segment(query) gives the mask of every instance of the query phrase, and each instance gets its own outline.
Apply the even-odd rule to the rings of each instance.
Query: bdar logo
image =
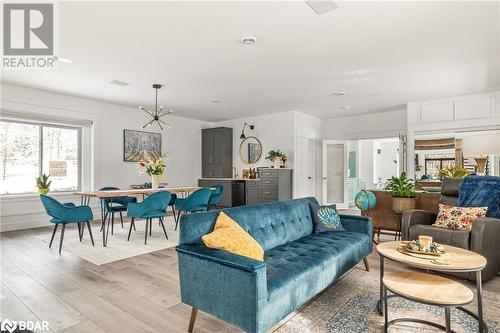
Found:
[[[0,330],[2,331],[6,331],[12,333],[16,330],[17,326],[16,322],[11,322],[10,320],[6,319],[0,324]]]

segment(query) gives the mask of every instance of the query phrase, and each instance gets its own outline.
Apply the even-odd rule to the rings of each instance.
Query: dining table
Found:
[[[108,239],[110,223],[108,220],[108,213],[105,212],[106,198],[110,206],[112,206],[114,198],[133,196],[142,196],[143,198],[147,195],[162,191],[168,191],[177,195],[182,198],[186,197],[191,193],[201,188],[196,186],[182,186],[178,187],[166,187],[154,189],[153,188],[129,189],[109,190],[85,191],[73,192],[74,195],[80,196],[80,205],[90,205],[90,198],[96,198],[100,201],[101,219],[101,226],[103,245],[106,248]]]

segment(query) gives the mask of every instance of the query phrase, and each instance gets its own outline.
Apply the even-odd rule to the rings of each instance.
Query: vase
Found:
[[[40,194],[44,194],[44,195],[48,194],[49,190],[50,192],[49,188],[39,188],[38,191]]]
[[[281,164],[281,160],[280,158],[276,158],[272,160],[272,168],[280,168]]]
[[[405,211],[415,209],[416,205],[416,199],[413,197],[393,197],[392,200],[392,208],[393,212],[400,215],[404,213]]]
[[[158,189],[159,187],[159,181],[160,175],[151,175],[151,185],[152,189]]]

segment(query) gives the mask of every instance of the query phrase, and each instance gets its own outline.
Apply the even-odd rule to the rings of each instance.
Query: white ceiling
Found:
[[[339,8],[318,17],[303,1],[290,2],[61,2],[59,7],[60,27],[60,56],[72,59],[73,64],[61,64],[59,71],[3,71],[1,81],[131,106],[143,105],[150,107],[154,100],[152,84],[157,82],[167,85],[160,91],[159,103],[173,109],[177,115],[212,121],[276,112],[296,110],[323,118],[365,113],[395,108],[410,101],[495,90],[500,88],[500,2],[337,2]],[[239,44],[239,40],[244,34],[257,37],[257,43],[252,46]],[[131,85],[122,88],[108,83],[114,79],[126,81]],[[346,97],[331,96],[335,91],[347,91]],[[352,104],[352,110],[343,110],[338,107]]]

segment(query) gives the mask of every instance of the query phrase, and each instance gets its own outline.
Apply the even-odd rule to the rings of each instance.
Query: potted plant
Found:
[[[413,179],[408,178],[405,172],[402,172],[398,178],[394,176],[388,180],[385,190],[392,192],[392,210],[397,214],[401,214],[405,211],[409,210],[414,209],[416,205],[415,192],[415,184]]]
[[[159,157],[155,158],[151,159],[153,160],[145,161],[140,161],[139,166],[147,175],[151,176],[151,188],[154,189],[158,189],[160,176],[162,176],[164,172],[165,168],[165,164],[162,157]]]
[[[44,172],[42,175],[36,178],[36,185],[40,194],[47,194],[50,190],[51,180],[49,180],[50,175],[46,175]]]
[[[273,150],[269,151],[267,157],[264,159],[267,159],[271,161],[272,163],[272,168],[279,168],[280,166],[282,157],[286,155],[278,149],[279,150]]]
[[[438,177],[441,181],[445,178],[464,178],[464,177],[469,175],[469,171],[467,169],[459,167],[454,167],[450,168],[444,168],[439,170]]]

